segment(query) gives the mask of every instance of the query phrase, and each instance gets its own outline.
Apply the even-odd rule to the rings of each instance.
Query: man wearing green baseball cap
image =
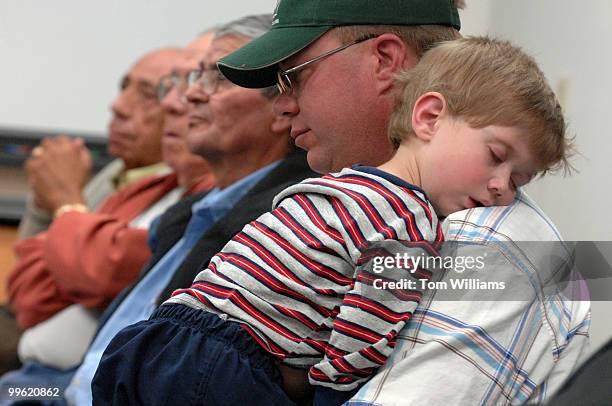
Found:
[[[413,68],[424,53],[438,42],[460,38],[458,9],[464,5],[462,0],[280,0],[275,9],[272,30],[220,60],[217,65],[226,78],[243,87],[264,87],[276,84],[281,93],[275,104],[275,112],[291,119],[291,135],[297,146],[307,150],[309,167],[321,173],[336,172],[355,163],[378,167],[395,153],[387,137],[387,122],[395,103],[395,76],[400,70]],[[542,401],[550,396],[574,370],[588,342],[588,302],[559,301],[559,310],[534,312],[535,307],[546,309],[550,306],[542,302],[492,307],[476,300],[451,303],[433,299],[421,304],[410,323],[402,330],[393,354],[384,366],[346,405],[389,404],[441,404],[450,403],[473,404],[522,403],[530,399]],[[524,269],[527,262],[536,274],[545,270],[553,254],[545,249],[535,251],[521,250],[516,241],[559,241],[560,235],[552,222],[522,190],[510,206],[469,209],[449,215],[443,223],[445,239],[474,243],[505,242],[512,255],[487,270],[496,275],[508,274],[508,269]],[[292,378],[283,371],[286,389]],[[557,348],[563,348],[563,356],[559,358]],[[561,344],[555,337],[564,336]],[[467,253],[458,249],[457,256]]]
[[[297,146],[308,150],[308,161],[312,169],[322,173],[339,170],[358,162],[367,165],[378,165],[389,159],[394,151],[387,140],[386,123],[393,106],[393,83],[395,74],[401,69],[414,66],[424,51],[438,42],[458,38],[460,25],[457,6],[462,6],[463,1],[441,0],[282,0],[276,6],[272,29],[261,37],[219,61],[218,66],[226,78],[243,87],[264,87],[278,84],[282,94],[276,104],[277,113],[290,117],[292,121],[292,136]]]
[[[239,86],[257,88],[277,85],[281,94],[275,104],[276,112],[291,119],[291,136],[297,146],[308,151],[308,163],[313,170],[322,173],[338,171],[355,163],[376,166],[388,160],[394,151],[387,138],[387,121],[394,105],[394,77],[401,69],[414,67],[425,51],[437,42],[459,38],[460,21],[457,8],[463,7],[463,0],[279,0],[274,11],[272,27],[270,31],[220,60],[217,65],[225,77]],[[343,403],[340,394],[319,386],[315,402]],[[285,386],[297,386],[300,378],[283,369]]]

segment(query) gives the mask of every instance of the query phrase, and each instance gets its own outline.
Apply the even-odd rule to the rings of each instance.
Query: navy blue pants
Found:
[[[236,323],[224,321],[216,315],[180,305],[164,305],[155,311],[149,320],[137,323],[122,330],[111,342],[104,353],[92,384],[93,405],[240,405],[294,405],[282,389],[282,378],[271,356],[256,343],[245,330]]]

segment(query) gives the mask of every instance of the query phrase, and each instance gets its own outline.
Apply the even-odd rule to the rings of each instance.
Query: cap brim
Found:
[[[275,28],[239,49],[219,60],[218,67],[225,77],[232,82],[240,86],[250,88],[262,88],[272,86],[276,84],[278,65],[282,61],[303,49],[333,27],[329,26],[321,26],[311,27],[297,26],[289,27]]]

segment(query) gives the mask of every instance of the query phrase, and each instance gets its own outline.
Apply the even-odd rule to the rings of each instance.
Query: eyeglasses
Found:
[[[156,89],[157,97],[160,102],[169,94],[172,89],[176,87],[181,97],[187,89],[188,85],[187,77],[184,75],[180,75],[174,72],[173,73],[163,76],[160,80]]]
[[[378,36],[367,36],[326,52],[314,58],[286,70],[280,69],[277,73],[277,87],[280,93],[288,95],[291,94],[294,88],[294,83],[297,83],[297,73],[312,64],[348,48],[354,45],[377,37]]]
[[[219,70],[216,67],[212,69],[202,69],[200,68],[190,71],[187,76],[187,82],[188,86],[190,86],[201,79],[201,88],[207,95],[211,96],[218,90],[219,84],[223,82],[227,82],[227,80]]]

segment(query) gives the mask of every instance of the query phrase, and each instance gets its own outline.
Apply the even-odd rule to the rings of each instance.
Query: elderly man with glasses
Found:
[[[164,115],[155,93],[156,85],[160,77],[168,72],[177,54],[177,49],[160,49],[148,53],[141,57],[120,81],[120,91],[111,106],[112,118],[109,124],[109,137],[108,152],[116,158],[88,181],[91,167],[91,157],[80,139],[74,140],[64,136],[46,139],[34,149],[26,167],[33,198],[28,201],[25,213],[20,222],[19,240],[25,239],[47,230],[53,219],[53,214],[73,210],[96,210],[108,196],[128,185],[149,176],[165,174],[170,170],[161,160],[161,140]],[[0,354],[0,374],[19,366],[15,356],[17,341],[20,335],[14,316],[6,306],[1,306],[0,318],[3,345]]]
[[[112,195],[94,212],[72,209],[58,213],[49,231],[18,243],[17,250],[19,260],[9,280],[10,302],[20,324],[25,330],[19,346],[20,358],[27,363],[35,362],[51,367],[66,369],[79,363],[96,328],[99,313],[121,290],[134,281],[151,254],[147,243],[148,229],[153,220],[167,208],[182,198],[195,192],[210,190],[215,182],[204,159],[191,153],[186,146],[185,135],[188,125],[183,99],[171,91],[163,100],[159,100],[166,116],[163,128],[162,155],[171,172],[147,177],[126,187]],[[172,50],[172,63],[178,68],[194,59],[194,49],[189,47],[186,51]],[[133,74],[131,83],[137,83]],[[200,47],[205,47],[210,37]]]
[[[128,277],[132,275],[131,280],[125,279],[123,283],[128,284],[134,279],[152,252],[147,245],[147,230],[141,226],[152,222],[154,218],[183,196],[196,192],[209,190],[215,183],[207,163],[202,157],[191,153],[186,145],[186,134],[188,130],[187,102],[184,96],[187,73],[194,69],[208,47],[212,38],[212,33],[205,33],[198,37],[183,50],[174,52],[177,56],[169,60],[164,73],[171,72],[161,77],[157,85],[153,85],[147,90],[156,100],[165,115],[159,141],[164,161],[172,171],[160,177],[152,177],[139,183],[137,188],[127,186],[127,199],[123,199],[124,194],[120,193],[111,200],[118,209],[132,207],[130,216],[137,215],[126,229],[124,223],[117,223],[119,234],[105,233],[110,237],[117,237],[117,246],[123,251],[110,252],[117,261],[117,267],[104,268],[108,273],[119,272]],[[25,367],[4,377],[2,384],[22,384],[31,383],[66,386],[79,365],[97,327],[97,317],[79,305],[73,305],[27,331],[21,347],[27,358]],[[100,238],[93,238],[92,243],[101,251],[96,255],[104,257],[104,248]],[[150,195],[149,203],[144,201],[141,205],[145,210],[134,208],[134,202],[143,200],[146,195]],[[122,255],[131,258],[131,266],[127,269],[122,267]],[[134,77],[134,72],[130,72],[130,84],[138,83],[138,76]],[[113,225],[112,218],[104,217],[107,225]],[[116,103],[118,109],[123,104]],[[120,279],[110,275],[114,279]]]
[[[125,75],[120,82],[120,93],[111,106],[112,119],[109,125],[109,135],[108,152],[117,159],[108,164],[89,181],[91,162],[88,152],[80,140],[72,140],[66,137],[47,138],[33,150],[32,157],[27,166],[28,174],[34,198],[28,204],[19,226],[19,239],[31,237],[47,229],[52,221],[54,212],[66,205],[86,207],[90,210],[96,210],[106,197],[133,182],[148,176],[167,172],[168,168],[162,161],[161,142],[164,115],[156,96],[156,87],[160,76],[166,73],[173,62],[173,50],[162,49],[151,52],[141,58],[130,72]]]

